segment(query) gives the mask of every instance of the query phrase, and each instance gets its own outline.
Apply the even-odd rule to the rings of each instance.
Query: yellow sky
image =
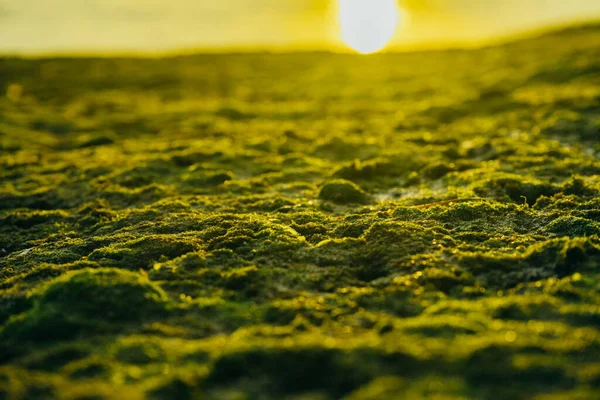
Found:
[[[186,49],[278,48],[327,49],[339,48],[340,40],[335,21],[337,0],[0,0],[0,53],[79,52],[114,51],[168,51]],[[553,24],[600,18],[600,0],[397,0],[406,11],[405,23],[393,39],[391,48],[427,43],[478,41]]]

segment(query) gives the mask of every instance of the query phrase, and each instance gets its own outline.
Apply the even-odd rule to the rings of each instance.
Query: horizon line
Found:
[[[341,44],[333,45],[319,45],[309,44],[252,46],[248,45],[225,46],[221,47],[211,46],[196,48],[191,47],[176,49],[150,50],[103,50],[99,49],[87,50],[15,51],[0,52],[0,59],[34,59],[103,58],[136,58],[159,59],[213,55],[237,55],[270,54],[275,55],[320,53],[340,55],[353,55],[365,57],[371,57],[380,55],[411,54],[452,51],[465,51],[482,49],[505,45],[525,40],[535,39],[565,31],[597,27],[600,28],[600,15],[592,18],[585,18],[568,22],[547,24],[540,27],[520,30],[508,34],[482,39],[446,41],[426,41],[404,45],[395,45],[378,52],[370,54],[361,54]]]

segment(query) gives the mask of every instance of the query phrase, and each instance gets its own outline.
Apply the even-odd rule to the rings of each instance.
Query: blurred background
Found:
[[[337,21],[338,0],[52,0],[0,0],[0,53],[34,54],[39,53],[149,52],[206,50],[219,51],[271,49],[278,50],[344,50]],[[399,28],[387,49],[437,47],[479,44],[487,40],[545,27],[600,18],[600,0],[397,0],[401,10]]]

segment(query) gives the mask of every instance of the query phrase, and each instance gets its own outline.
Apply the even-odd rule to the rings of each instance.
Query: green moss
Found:
[[[440,163],[436,163],[427,166],[423,171],[424,176],[430,179],[438,179],[442,178],[447,175],[447,174],[456,170],[456,165],[452,164]]]
[[[226,171],[214,172],[197,171],[192,174],[186,178],[184,182],[186,186],[195,187],[214,187],[222,184],[228,181],[235,179],[235,175],[231,172]]]
[[[374,180],[380,180],[383,178],[396,177],[404,175],[418,167],[419,163],[417,162],[408,155],[397,155],[390,159],[386,158],[378,158],[365,161],[355,160],[351,163],[343,166],[334,171],[332,177],[367,183]]]
[[[336,160],[361,159],[368,158],[368,156],[377,152],[377,147],[366,145],[358,141],[352,141],[335,136],[334,137],[326,139],[317,144],[311,154],[318,157]]]
[[[24,358],[19,363],[31,370],[39,370],[52,372],[57,370],[74,361],[86,359],[92,352],[90,348],[79,344],[66,343],[52,348],[51,349],[39,352]]]
[[[224,285],[229,288],[235,290],[240,290],[247,289],[251,285],[258,283],[257,280],[260,279],[259,271],[256,267],[252,266],[250,267],[238,268],[223,274],[222,278],[224,281]]]
[[[550,223],[546,228],[547,231],[560,237],[564,237],[565,236],[573,238],[585,236],[600,235],[600,227],[597,222],[582,218],[575,217],[561,216]]]
[[[321,187],[319,194],[320,199],[342,204],[368,204],[370,200],[369,196],[357,185],[349,181],[340,179],[328,182]]]
[[[115,143],[115,139],[110,136],[106,135],[99,135],[87,138],[82,138],[81,142],[78,145],[79,148],[85,148],[96,147],[100,146],[111,145]]]
[[[195,398],[194,390],[189,384],[184,381],[180,379],[174,379],[161,385],[148,392],[148,398],[153,400],[172,399],[190,400]]]
[[[485,188],[480,188],[475,192],[483,196],[493,196],[500,199],[506,197],[515,203],[526,204],[533,206],[540,197],[544,196],[549,197],[559,192],[559,189],[550,184],[539,182],[532,182],[524,181],[518,178],[510,178],[506,177],[492,180],[486,183]]]
[[[416,278],[419,285],[423,286],[426,290],[430,286],[443,292],[448,293],[455,290],[459,290],[466,286],[472,286],[474,282],[473,277],[469,274],[454,268],[450,270],[445,270],[434,268],[429,268],[419,272]]]
[[[166,361],[166,355],[164,349],[158,344],[141,340],[129,341],[121,344],[116,351],[115,358],[122,363],[138,365],[145,365],[151,363],[163,362]]]
[[[84,360],[86,361],[72,363],[64,368],[64,372],[70,379],[75,380],[105,379],[109,379],[111,375],[111,368],[107,363],[100,361],[96,361]]]
[[[578,114],[568,114],[544,128],[543,133],[547,135],[562,138],[572,136],[579,137],[584,140],[596,140],[600,132],[600,121],[599,119]]]
[[[0,223],[4,224],[8,224],[21,229],[28,229],[41,224],[55,224],[69,219],[69,215],[65,212],[60,210],[54,211],[40,211],[22,210],[16,212],[7,214],[6,216],[0,219]]]
[[[535,354],[524,359],[524,363],[518,363],[518,359],[514,354],[516,349],[505,346],[492,345],[474,352],[467,362],[467,378],[476,385],[483,385],[487,383],[500,386],[505,385],[513,385],[517,382],[524,382],[531,385],[538,385],[544,387],[548,390],[559,387],[568,388],[573,386],[574,382],[569,377],[564,365],[549,357],[537,356],[544,351],[534,348],[526,349],[525,353]],[[510,388],[505,388],[495,395],[501,397],[509,392]]]
[[[232,54],[143,59],[2,59],[0,72],[0,104],[0,398],[163,398],[358,399],[437,398],[460,399],[599,398],[599,343],[600,169],[597,123],[600,100],[598,26],[588,26],[483,49],[358,57],[342,54]]]
[[[128,269],[132,269],[147,268],[154,262],[158,261],[165,256],[168,259],[175,258],[194,251],[198,249],[197,245],[190,241],[180,239],[174,236],[164,235],[155,235],[120,243],[95,250],[89,256],[89,260],[96,261],[108,266],[118,266]]]
[[[138,274],[115,269],[101,269],[90,271],[84,270],[67,274],[49,283],[34,295],[34,308],[27,312],[11,318],[0,333],[4,340],[52,340],[70,338],[84,331],[91,332],[111,331],[118,328],[119,324],[136,322],[159,317],[165,313],[169,303],[163,291]]]
[[[228,385],[244,380],[252,381],[260,377],[269,377],[268,381],[249,389],[258,395],[262,392],[274,395],[284,393],[306,393],[322,391],[334,397],[340,397],[367,382],[375,371],[369,371],[369,364],[359,363],[369,356],[359,354],[345,354],[338,350],[331,350],[316,348],[304,349],[250,349],[246,351],[227,354],[217,360],[207,381],[209,387]]]
[[[27,298],[25,294],[13,290],[11,291],[0,291],[0,324],[2,324],[12,316],[20,313],[25,311],[31,307],[32,303],[31,299]]]
[[[467,322],[460,319],[448,317],[436,318],[428,315],[417,319],[418,323],[412,324],[405,328],[406,332],[411,333],[417,336],[438,337],[444,337],[451,338],[469,336],[475,335],[485,330],[485,325],[474,322]]]
[[[270,260],[277,254],[281,260],[292,258],[296,258],[296,251],[305,245],[303,238],[295,231],[284,225],[272,223],[260,218],[246,216],[242,217],[230,215],[216,215],[204,221],[205,230],[200,234],[208,249],[214,254],[220,251],[224,255],[230,252],[245,259],[262,259],[266,258]]]

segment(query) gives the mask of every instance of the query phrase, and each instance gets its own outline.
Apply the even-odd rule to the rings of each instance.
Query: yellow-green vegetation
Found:
[[[500,46],[476,50],[360,56],[324,54],[201,55],[163,59],[0,59],[0,399],[193,399],[533,399],[598,399],[600,388],[600,26],[587,26]]]

